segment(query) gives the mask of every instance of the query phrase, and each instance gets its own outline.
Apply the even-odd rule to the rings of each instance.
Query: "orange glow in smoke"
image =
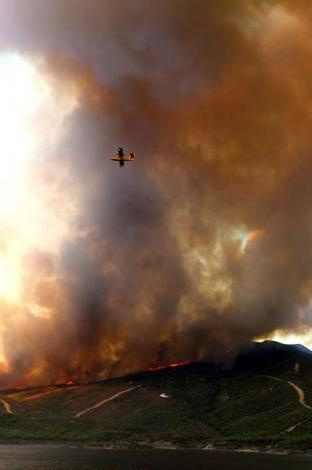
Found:
[[[260,238],[264,235],[264,231],[259,229],[256,229],[246,234],[243,238],[241,246],[241,251],[243,255],[245,253],[247,248],[250,243]]]

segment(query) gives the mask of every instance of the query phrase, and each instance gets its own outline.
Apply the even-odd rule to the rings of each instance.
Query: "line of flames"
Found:
[[[194,361],[182,361],[180,362],[175,362],[165,365],[153,365],[147,369],[149,370],[147,371],[155,371],[164,369],[169,368],[173,368],[191,364]]]
[[[161,365],[153,365],[148,368],[147,371],[156,371],[165,369],[178,367],[188,365],[194,362],[189,360],[188,361],[184,361],[169,363],[171,364]],[[64,385],[69,386],[73,386],[78,384],[76,382],[72,380],[68,380]],[[87,383],[86,381],[85,384]]]

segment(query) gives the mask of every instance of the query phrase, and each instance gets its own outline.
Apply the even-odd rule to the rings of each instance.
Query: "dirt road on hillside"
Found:
[[[305,402],[305,393],[298,385],[291,381],[282,380],[282,379],[272,376],[267,376],[267,378],[278,381],[284,381],[286,382],[297,392],[298,396],[298,400],[301,405],[307,409],[312,410],[312,407]]]
[[[114,400],[120,396],[138,388],[139,386],[135,386],[121,391],[115,394],[110,397],[105,399],[86,409],[77,413],[74,418],[78,418],[87,413],[113,400]]]
[[[37,399],[45,396],[48,395],[60,392],[61,391],[63,391],[63,389],[59,388],[57,389],[51,390],[47,392],[43,392],[27,397],[21,401],[28,401]]]
[[[298,395],[299,403],[304,407],[308,409],[312,410],[312,407],[305,402],[305,393],[299,386],[294,383],[290,381],[287,381],[288,384],[293,388],[294,388]]]
[[[13,414],[11,407],[11,405],[9,403],[2,399],[0,399],[0,401],[2,404],[6,412],[10,414]]]

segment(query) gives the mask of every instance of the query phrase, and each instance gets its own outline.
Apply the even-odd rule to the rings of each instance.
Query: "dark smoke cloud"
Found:
[[[310,324],[310,299],[312,272],[311,161],[312,90],[311,85],[311,4],[304,1],[248,1],[130,0],[52,0],[3,0],[0,5],[0,48],[4,51],[17,51],[37,63],[49,81],[65,89],[78,89],[79,106],[66,121],[66,131],[55,153],[46,155],[56,175],[51,191],[56,194],[64,189],[64,181],[58,179],[58,168],[66,169],[67,196],[79,199],[79,211],[74,222],[76,236],[65,240],[59,255],[33,251],[25,260],[26,271],[25,290],[32,302],[51,309],[47,319],[26,314],[27,321],[15,324],[13,307],[4,306],[5,349],[10,365],[8,374],[3,373],[3,383],[45,383],[73,379],[86,380],[138,370],[152,364],[222,355],[225,349],[248,339],[268,334],[277,329],[307,328]],[[106,158],[120,144],[136,152],[139,158],[133,165],[120,169]],[[262,234],[243,249],[243,235],[256,230]],[[37,174],[41,179],[46,165],[44,160]]]

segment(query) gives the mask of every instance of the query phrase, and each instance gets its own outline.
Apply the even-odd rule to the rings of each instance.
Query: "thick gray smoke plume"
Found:
[[[86,380],[115,375],[173,361],[220,356],[226,348],[279,329],[304,329],[310,325],[310,304],[312,280],[311,158],[312,136],[311,46],[311,4],[305,1],[163,0],[0,0],[0,47],[3,53],[16,52],[36,64],[51,83],[61,84],[63,94],[75,88],[79,103],[64,123],[66,130],[54,151],[45,148],[38,172],[40,182],[46,165],[53,169],[55,181],[45,189],[59,195],[66,188],[66,196],[80,203],[72,224],[74,236],[64,239],[58,255],[34,249],[25,260],[27,266],[25,283],[33,304],[50,308],[49,318],[27,313],[27,321],[14,323],[14,306],[3,306],[4,351],[9,365],[2,375],[2,384],[48,383],[70,379]],[[120,168],[107,158],[118,145],[139,155],[135,162]]]

